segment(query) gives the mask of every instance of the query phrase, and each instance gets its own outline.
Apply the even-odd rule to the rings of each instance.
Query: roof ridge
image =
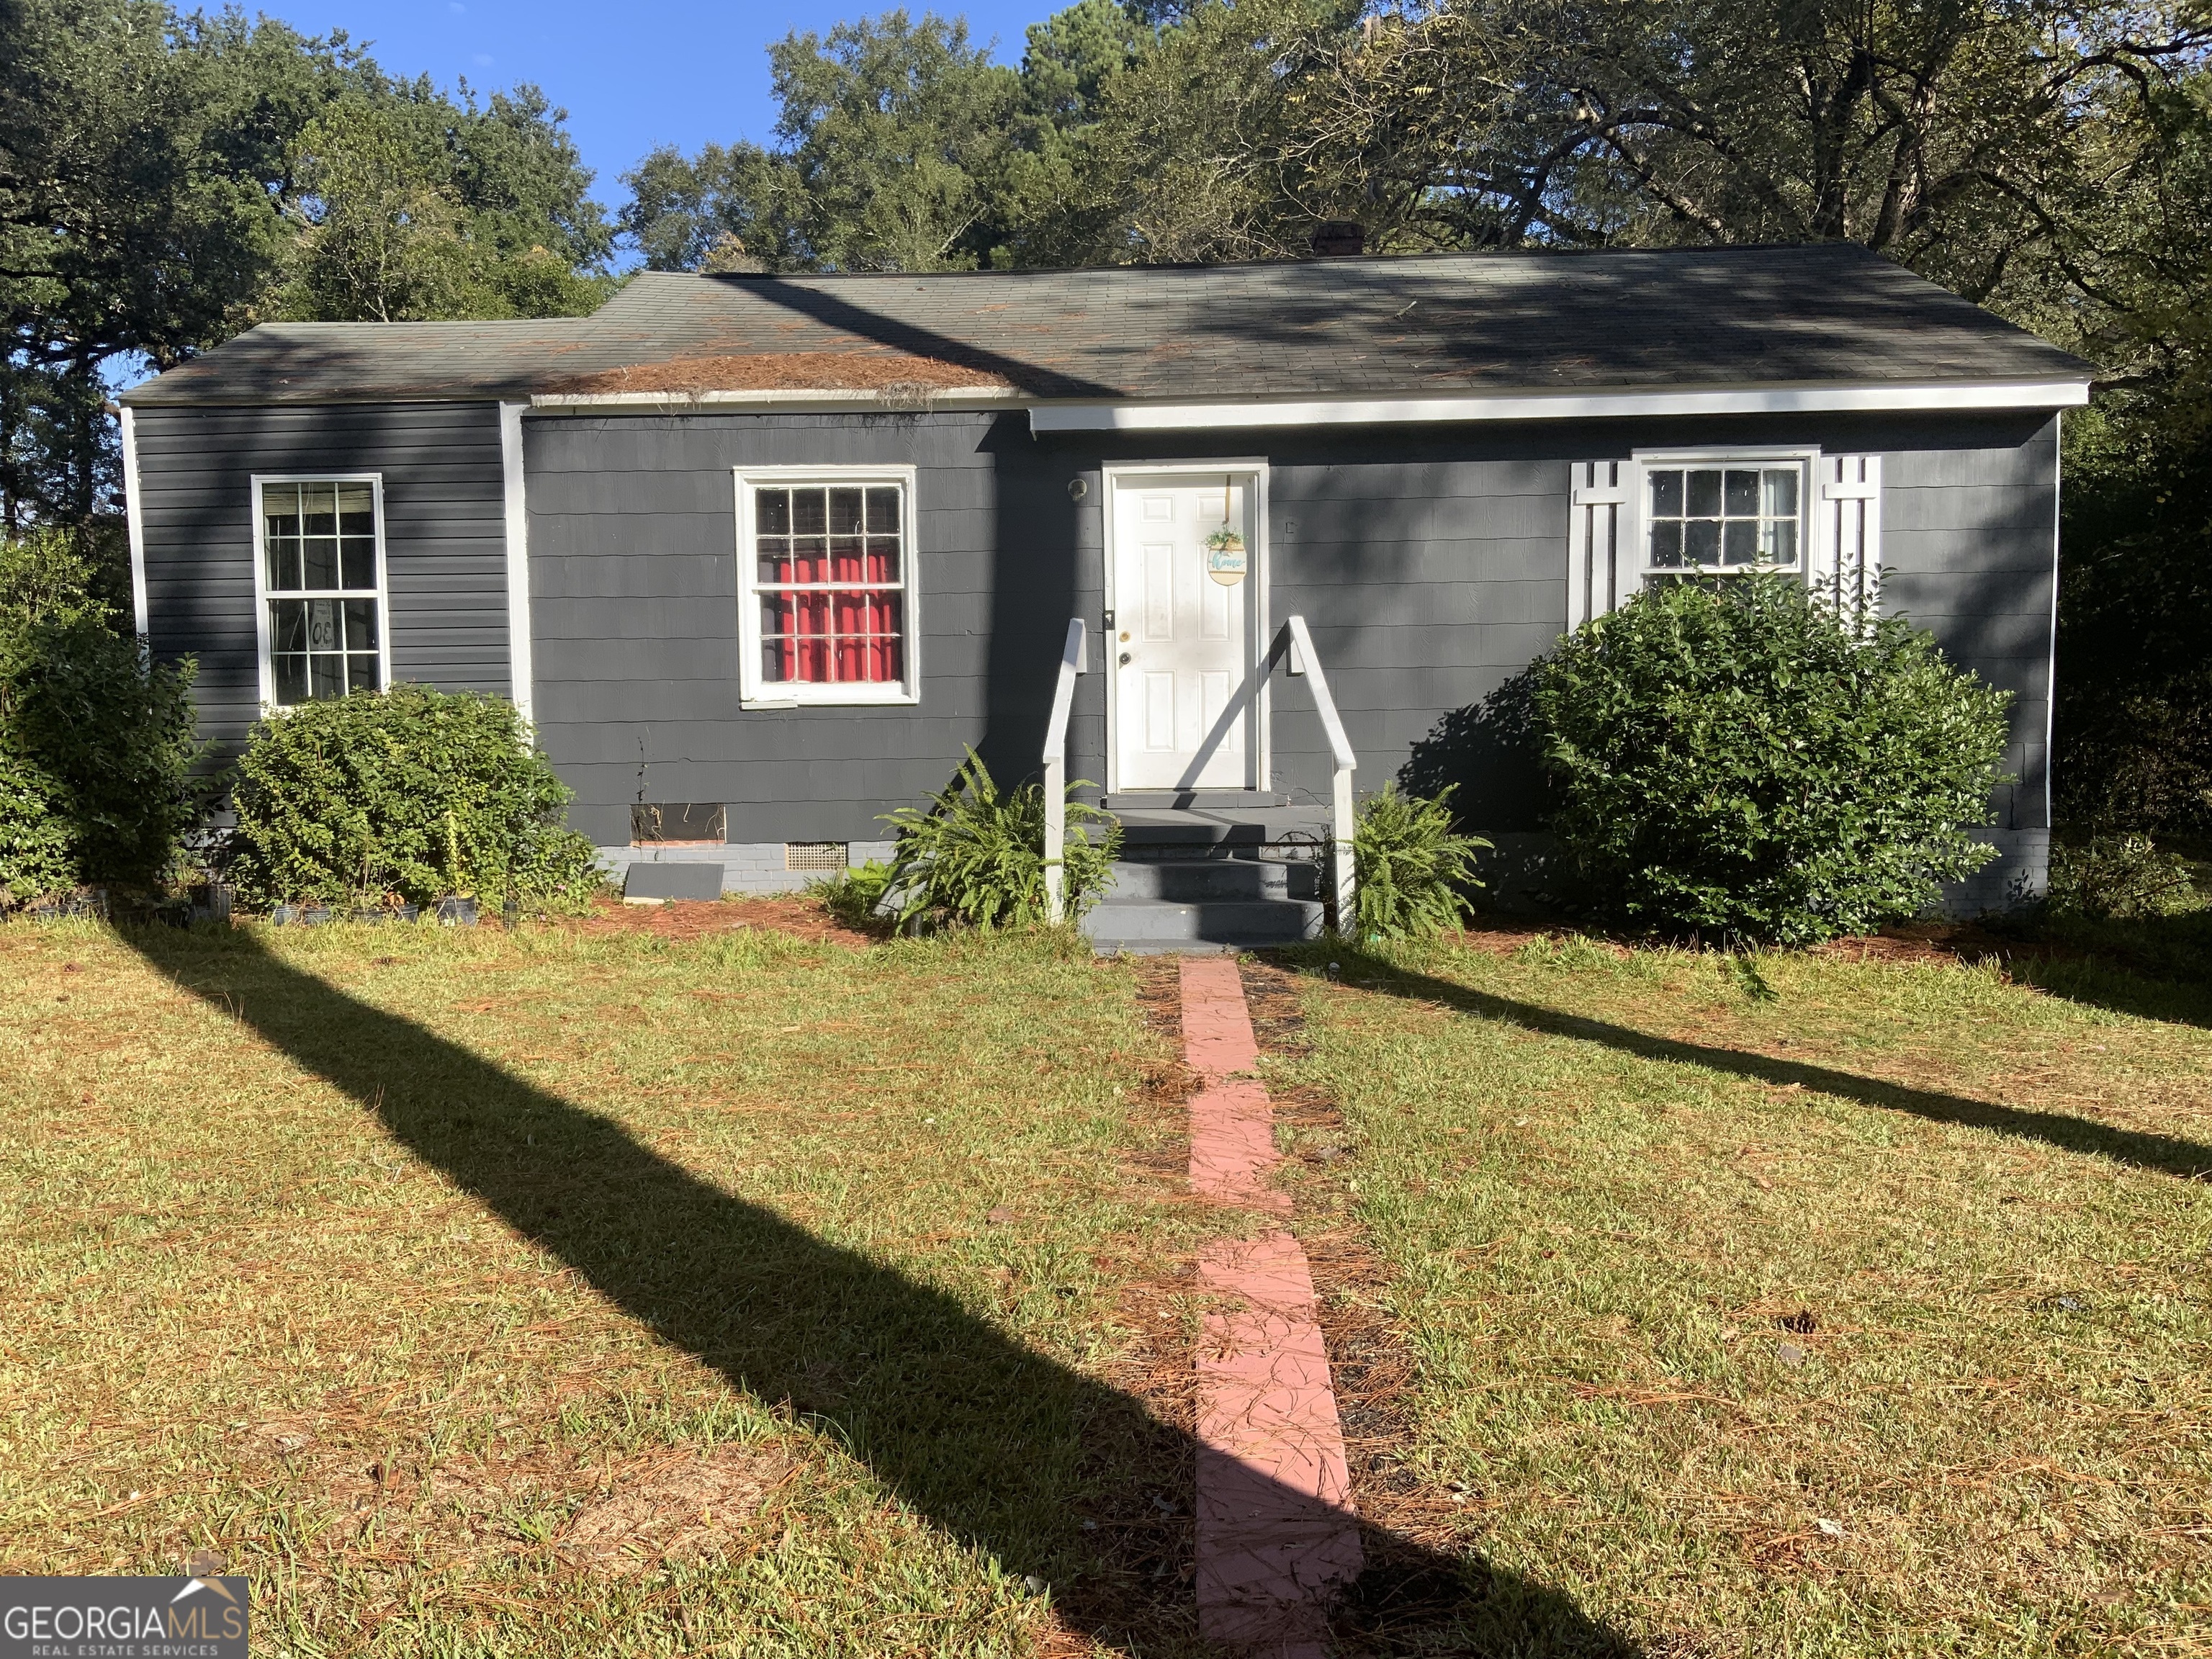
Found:
[[[1345,255],[1304,255],[1218,261],[1171,261],[923,271],[888,270],[677,271],[641,269],[631,277],[647,276],[734,286],[788,281],[864,283],[997,278],[1005,279],[1297,269],[1356,270],[1427,263],[1489,263],[1529,260],[1653,257],[1679,259],[1694,257],[1785,253],[1831,254],[1873,261],[1915,276],[1909,269],[1853,240],[1829,239],[1818,240],[1656,246],[1528,247],[1502,249],[1437,249],[1413,253]]]

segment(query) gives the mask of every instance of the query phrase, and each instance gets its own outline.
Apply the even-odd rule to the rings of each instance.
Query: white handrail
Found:
[[[1338,931],[1346,936],[1355,935],[1356,877],[1353,851],[1354,806],[1352,776],[1357,763],[1304,617],[1293,614],[1287,618],[1284,628],[1290,638],[1290,670],[1310,677],[1310,690],[1334,757],[1331,849]]]
[[[1066,754],[1076,677],[1086,672],[1086,627],[1081,617],[1069,620],[1043,750],[1044,840],[1043,860],[1048,922],[1058,926],[1066,918],[1065,864]]]

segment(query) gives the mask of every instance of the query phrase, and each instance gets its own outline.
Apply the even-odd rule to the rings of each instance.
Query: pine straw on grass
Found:
[[[0,1291],[14,1314],[0,1353],[0,1426],[13,1474],[0,1494],[0,1564],[15,1572],[168,1571],[201,1551],[252,1578],[258,1632],[274,1652],[1075,1654],[1133,1629],[1146,1653],[1189,1648],[1187,1546],[1153,1498],[1186,1507],[1188,1440],[1128,1386],[1176,1356],[1198,1220],[1181,1201],[1175,1060],[1138,1018],[1130,970],[1050,940],[903,942],[862,949],[708,924],[745,907],[707,905],[687,938],[617,916],[598,927],[119,933],[76,921],[0,931]]]
[[[1382,951],[1338,946],[1285,953],[1306,1053],[1270,1055],[1269,1083],[1291,1122],[1302,1228],[1333,1188],[1382,1271],[1360,1279],[1414,1365],[1389,1380],[1402,1464],[1425,1488],[1403,1526],[1544,1592],[1492,1610],[1486,1650],[1814,1656],[2200,1652],[2212,1596],[2212,1030],[2050,994],[1935,948],[1733,958],[1563,937],[1492,935]]]
[[[1365,1553],[1366,1568],[1334,1613],[1336,1637],[1348,1654],[1450,1652],[1470,1638],[1468,1619],[1494,1590],[1480,1558],[1465,1549],[1455,1498],[1435,1476],[1408,1460],[1417,1442],[1418,1358],[1389,1307],[1391,1270],[1374,1252],[1349,1196],[1329,1174],[1352,1150],[1352,1137],[1334,1098],[1315,1085],[1290,1085],[1286,1070],[1270,1083],[1278,1138],[1288,1161],[1282,1183],[1295,1195],[1296,1228],[1314,1279]],[[1271,1071],[1304,1060],[1310,1053],[1302,987],[1293,976],[1266,959],[1246,958],[1241,971],[1256,1039]]]
[[[872,936],[845,926],[812,899],[801,895],[763,895],[714,900],[674,900],[637,905],[609,896],[600,898],[586,916],[567,925],[586,936],[643,934],[670,940],[698,940],[734,932],[757,930],[815,943],[836,943],[862,950],[878,941]]]

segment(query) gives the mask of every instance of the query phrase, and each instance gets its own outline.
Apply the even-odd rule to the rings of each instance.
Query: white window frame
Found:
[[[738,584],[739,701],[744,709],[789,708],[807,706],[893,706],[918,704],[922,675],[917,468],[896,465],[749,465],[734,468]],[[903,597],[902,681],[896,683],[799,684],[767,681],[763,673],[754,492],[757,488],[848,487],[895,484],[902,489],[902,590]]]
[[[1711,446],[1693,448],[1639,450],[1633,452],[1633,488],[1623,508],[1624,527],[1632,538],[1636,592],[1649,586],[1654,578],[1733,579],[1759,572],[1790,574],[1808,586],[1823,562],[1817,538],[1822,535],[1826,516],[1817,511],[1820,493],[1820,452],[1819,448]],[[1795,566],[1750,565],[1722,567],[1655,566],[1650,562],[1649,512],[1650,471],[1692,466],[1756,465],[1764,469],[1794,464],[1798,468],[1798,557]]]
[[[251,475],[252,535],[259,703],[264,714],[278,713],[296,705],[278,705],[275,696],[270,603],[276,599],[362,598],[363,590],[323,590],[274,592],[269,588],[264,487],[313,483],[368,483],[371,486],[374,526],[374,597],[378,610],[379,691],[388,690],[392,683],[391,659],[392,619],[389,602],[385,505],[380,472],[314,471],[309,472]]]

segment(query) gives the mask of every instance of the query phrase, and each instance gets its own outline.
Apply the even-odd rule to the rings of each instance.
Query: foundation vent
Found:
[[[785,867],[789,872],[822,872],[842,871],[849,866],[848,844],[842,842],[797,842],[785,844]]]

